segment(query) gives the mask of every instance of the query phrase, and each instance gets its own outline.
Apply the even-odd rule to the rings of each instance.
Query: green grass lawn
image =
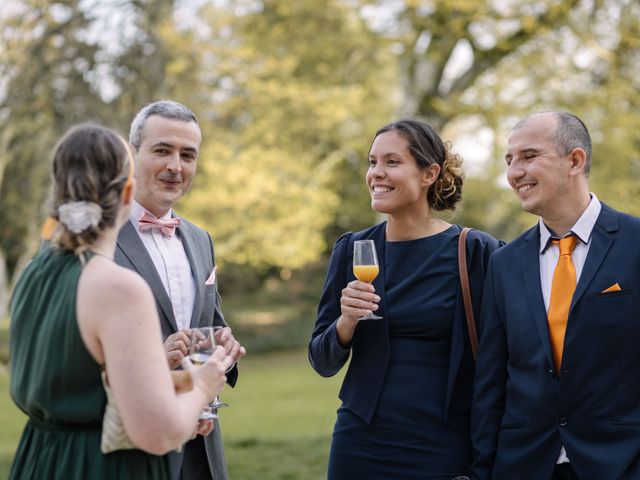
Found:
[[[0,424],[2,427],[0,429],[0,478],[8,478],[10,465],[22,432],[26,417],[15,405],[12,401],[9,395],[9,379],[6,367],[0,364]]]
[[[239,380],[235,389],[226,388],[221,397],[233,406],[220,412],[227,460],[231,480],[255,479],[268,480],[313,480],[325,478],[330,435],[339,402],[337,396],[342,375],[329,379],[320,378],[309,366],[305,351],[297,350],[293,352],[253,355],[249,354],[241,363]],[[0,366],[0,465],[0,478],[7,478],[11,460],[20,437],[25,418],[9,399],[7,372]]]
[[[249,357],[241,363],[239,381],[235,389],[226,388],[221,397],[231,404],[231,408],[220,411],[222,429],[231,479],[325,479],[330,435],[339,401],[337,395],[342,374],[338,378],[325,379],[318,376],[310,367],[306,357],[306,351],[297,351],[292,353],[263,355],[253,359]]]

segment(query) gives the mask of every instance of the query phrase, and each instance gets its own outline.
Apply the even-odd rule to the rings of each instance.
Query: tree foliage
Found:
[[[40,1],[24,2],[12,17],[6,18],[2,30],[2,39],[6,46],[1,69],[7,91],[0,104],[0,119],[2,171],[2,182],[0,186],[0,248],[4,251],[9,277],[13,274],[18,262],[26,252],[33,249],[34,240],[37,236],[37,225],[42,217],[42,205],[48,190],[50,151],[55,141],[66,128],[82,119],[93,118],[96,104],[92,87],[86,76],[94,66],[95,46],[88,43],[81,34],[89,24],[85,15],[78,10],[76,0],[51,4]]]
[[[231,268],[267,273],[306,266],[318,260],[338,234],[374,223],[364,179],[366,153],[375,130],[395,117],[421,115],[439,128],[455,149],[466,144],[467,171],[462,208],[451,218],[510,240],[532,222],[505,186],[503,157],[507,133],[519,117],[541,110],[566,109],[584,118],[594,135],[592,187],[603,200],[625,210],[640,214],[639,82],[640,7],[634,0],[297,0],[251,0],[190,2],[169,0],[118,0],[108,3],[95,0],[8,0],[0,19],[0,105],[0,255],[7,278],[36,248],[47,188],[50,153],[57,138],[74,122],[93,120],[126,132],[132,116],[144,103],[170,97],[193,108],[200,119],[204,140],[194,187],[177,209],[209,230],[215,238],[219,259]]]
[[[77,0],[50,2],[39,0],[11,0],[0,17],[0,38],[5,48],[0,49],[0,71],[2,75],[0,86],[0,257],[3,262],[0,274],[0,316],[6,306],[7,288],[14,278],[16,270],[35,252],[39,244],[39,227],[46,214],[45,200],[49,190],[51,153],[57,140],[71,125],[91,120],[126,132],[131,115],[141,106],[136,102],[149,101],[164,91],[164,71],[168,62],[158,33],[166,22],[166,13],[171,11],[172,1],[156,1],[150,11],[146,2],[121,2],[111,8],[120,9],[120,18],[131,32],[128,41],[121,41],[117,46],[103,40],[106,33],[122,33],[125,26],[105,24],[91,8],[97,8],[100,2],[91,4]]]
[[[559,28],[547,30],[504,58],[496,67],[484,73],[464,96],[464,100],[480,107],[473,116],[480,125],[488,126],[493,133],[494,141],[490,148],[489,160],[484,163],[484,170],[466,187],[461,221],[482,227],[505,239],[512,239],[535,221],[531,215],[521,212],[514,195],[505,191],[504,172],[504,154],[508,132],[518,119],[535,112],[549,110],[563,110],[572,112],[584,119],[592,134],[594,146],[591,188],[603,200],[624,211],[639,213],[638,193],[640,178],[637,174],[640,145],[637,140],[637,119],[640,84],[630,72],[640,67],[637,41],[640,22],[640,10],[636,2],[626,1],[604,2],[581,2],[573,8]],[[455,120],[446,127],[450,131],[455,130]],[[474,135],[468,129],[463,135]]]
[[[362,184],[362,167],[371,132],[392,114],[387,97],[389,90],[384,79],[392,79],[386,66],[390,60],[360,18],[342,2],[272,0],[263,2],[259,8],[233,20],[233,41],[211,53],[216,63],[210,66],[224,80],[217,90],[220,100],[212,106],[214,121],[204,126],[205,138],[197,186],[185,200],[184,208],[215,233],[221,261],[258,267],[298,268],[316,260],[326,250],[325,231],[335,222],[339,210],[351,210],[351,204],[365,204],[364,188],[352,190],[353,183]]]

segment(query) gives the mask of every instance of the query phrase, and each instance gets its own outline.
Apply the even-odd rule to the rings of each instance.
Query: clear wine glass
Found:
[[[374,240],[356,240],[354,244],[353,271],[357,279],[363,282],[370,283],[376,278],[379,272],[379,267]],[[358,320],[379,320],[383,318],[370,312],[368,314]]]
[[[190,334],[190,343],[188,351],[189,358],[194,365],[199,366],[205,363],[211,355],[219,342],[219,336],[223,327],[202,327],[200,328],[192,328]],[[228,407],[229,405],[220,401],[218,396],[200,413],[200,419],[211,419],[218,418],[217,409],[221,407]]]
[[[210,403],[209,406],[216,414],[219,408],[230,407],[228,403],[221,401],[219,396],[216,396],[213,402]],[[216,345],[222,345],[220,338],[222,331],[224,327],[220,326],[215,326],[213,327],[209,327],[213,329],[213,337],[214,349]]]

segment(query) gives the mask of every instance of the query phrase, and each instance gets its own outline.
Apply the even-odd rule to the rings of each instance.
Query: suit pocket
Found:
[[[632,289],[627,289],[623,290],[614,291],[606,292],[598,292],[592,293],[587,296],[587,301],[600,301],[611,300],[633,294],[632,293]]]
[[[634,297],[631,289],[604,293],[599,292],[588,295],[581,313],[583,329],[590,325],[600,328],[604,325],[610,327],[615,326],[614,330],[607,330],[608,342],[612,345],[624,341],[625,337],[637,337],[640,333],[640,322],[638,322],[634,307]],[[601,330],[588,332],[584,330],[586,338],[596,338],[605,333]]]

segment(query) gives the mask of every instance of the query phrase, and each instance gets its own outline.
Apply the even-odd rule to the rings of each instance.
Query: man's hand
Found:
[[[196,433],[192,438],[194,438],[198,435],[206,436],[210,434],[214,429],[214,420],[210,419],[200,419],[197,426]]]
[[[238,361],[242,357],[246,355],[246,350],[239,342],[235,340],[230,327],[224,327],[216,333],[216,343],[221,346],[225,349],[226,354],[232,358],[234,363]]]
[[[198,422],[194,429],[194,430],[190,439],[191,440],[195,439],[197,435],[208,436],[214,429],[215,425],[213,419],[198,419]]]
[[[188,355],[188,349],[190,342],[189,336],[191,331],[188,329],[179,331],[169,336],[164,342],[164,347],[169,365],[170,369],[176,369],[181,363],[182,359]]]

